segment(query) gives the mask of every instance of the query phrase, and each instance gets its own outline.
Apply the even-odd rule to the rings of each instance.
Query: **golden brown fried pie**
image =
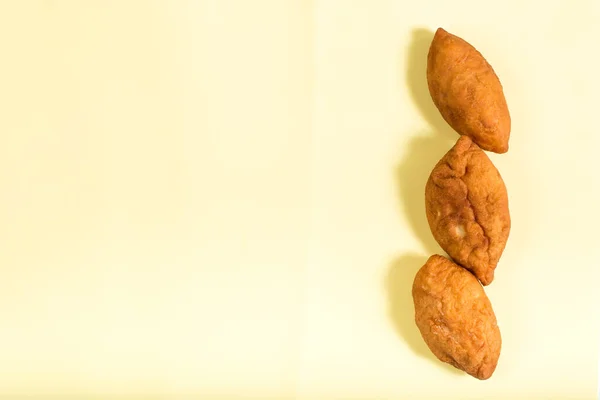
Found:
[[[511,120],[501,83],[493,69],[479,52],[466,41],[439,28],[436,32],[429,50],[427,64],[427,77],[429,90],[433,101],[443,117],[458,134],[470,136],[482,149],[498,153],[507,153],[511,126]]]
[[[479,379],[487,379],[495,372],[501,349],[501,335],[492,306],[481,285],[471,273],[442,256],[433,255],[417,273],[413,285],[412,292],[415,309],[415,321],[427,345],[437,358],[458,368]]]
[[[456,143],[437,164],[432,171],[426,185],[425,194],[427,219],[434,237],[443,249],[454,261],[473,272],[483,285],[488,285],[494,280],[494,271],[504,249],[509,235],[511,224],[506,187],[498,171],[485,153],[467,136],[461,136]]]

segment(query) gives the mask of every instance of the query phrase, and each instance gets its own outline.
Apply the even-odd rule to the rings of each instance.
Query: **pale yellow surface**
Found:
[[[596,398],[599,348],[598,279],[600,212],[598,97],[600,90],[600,4],[597,0],[529,2],[336,0],[292,1],[145,1],[0,1],[0,398],[76,395],[171,398],[426,399],[562,398],[589,399]],[[445,366],[431,356],[414,326],[410,288],[414,274],[429,254],[441,252],[426,226],[422,191],[430,169],[457,138],[434,109],[425,86],[425,57],[433,32],[439,25],[479,47],[501,78],[512,115],[513,131],[508,154],[490,156],[506,179],[514,227],[493,283],[488,289],[503,335],[502,355],[494,377],[483,383]]]

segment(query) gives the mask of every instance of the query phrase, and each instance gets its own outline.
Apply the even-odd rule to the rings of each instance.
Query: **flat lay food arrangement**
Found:
[[[374,399],[447,400],[599,400],[600,318],[600,211],[598,108],[600,104],[600,0],[532,2],[510,0],[492,4],[480,1],[227,0],[169,1],[31,0],[0,2],[0,130],[3,140],[0,149],[0,315],[0,399],[259,399],[302,400]]]
[[[444,119],[460,136],[456,143],[433,168],[425,187],[426,217],[434,238],[451,259],[436,255],[431,256],[415,276],[412,292],[415,308],[415,321],[426,344],[437,358],[481,380],[489,379],[495,370],[501,351],[501,335],[492,306],[482,286],[490,285],[509,236],[511,224],[507,191],[502,177],[484,150],[500,153],[507,153],[511,125],[510,116],[501,84],[493,69],[479,52],[466,41],[439,28],[436,32],[430,47],[427,62],[427,81],[432,100]]]

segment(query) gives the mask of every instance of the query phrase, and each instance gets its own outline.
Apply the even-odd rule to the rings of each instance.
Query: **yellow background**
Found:
[[[600,3],[594,0],[545,2],[276,0],[150,1],[33,0],[0,2],[0,397],[71,395],[173,398],[296,398],[300,399],[501,398],[595,398],[598,378],[598,245],[600,186],[598,178],[598,128]],[[490,155],[505,179],[514,226],[493,283],[488,289],[503,334],[503,350],[497,370],[491,379],[482,383],[434,360],[414,327],[410,288],[414,274],[429,255],[441,251],[430,235],[424,214],[423,189],[430,170],[457,138],[431,104],[424,75],[427,48],[438,25],[464,38],[481,50],[501,78],[514,122],[508,154]]]

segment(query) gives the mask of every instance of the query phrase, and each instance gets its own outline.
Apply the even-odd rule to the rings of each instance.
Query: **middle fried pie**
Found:
[[[426,214],[433,236],[447,254],[459,264],[468,269],[485,285],[489,285],[494,279],[494,271],[504,249],[509,235],[511,224],[506,187],[498,171],[485,153],[468,136],[461,136],[454,146],[437,164],[431,173],[426,185],[425,195],[426,201]]]

